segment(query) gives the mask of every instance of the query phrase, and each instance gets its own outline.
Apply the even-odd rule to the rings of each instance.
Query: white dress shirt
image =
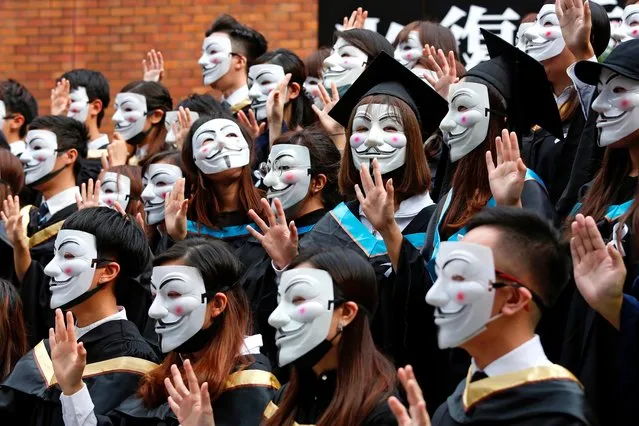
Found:
[[[25,150],[26,148],[26,143],[23,141],[16,141],[9,144],[10,149],[11,153],[17,157],[20,157]]]
[[[61,394],[60,397],[62,409],[63,420],[66,426],[97,426],[97,419],[93,411],[94,407],[91,397],[84,382],[81,390],[72,395],[68,396]],[[76,337],[79,339],[90,331],[107,322],[119,320],[127,320],[126,312],[123,307],[118,307],[118,312],[112,315],[102,319],[85,327],[76,327]]]
[[[231,94],[227,97],[223,97],[221,101],[226,101],[231,107],[239,103],[249,99],[249,90],[247,85],[244,85]]]
[[[87,147],[90,150],[94,150],[103,149],[109,144],[109,140],[108,135],[102,133],[99,137],[93,140],[88,142]]]
[[[572,63],[567,69],[567,73],[572,81],[575,88],[577,89],[583,114],[587,119],[590,106],[595,94],[596,87],[585,83],[578,79],[574,70],[577,63]],[[587,61],[593,62],[597,62],[596,55],[591,58]]]
[[[76,204],[76,194],[80,195],[80,189],[76,186],[66,189],[56,194],[48,199],[44,199],[48,207],[49,211],[46,220],[47,220],[58,212],[71,205]]]
[[[553,365],[546,356],[542,346],[538,335],[536,335],[530,340],[492,362],[482,370],[486,375],[490,377],[503,375],[535,367]],[[475,363],[475,359],[471,359],[471,375],[480,370]]]

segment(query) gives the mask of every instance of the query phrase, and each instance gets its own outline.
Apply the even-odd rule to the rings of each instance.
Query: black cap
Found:
[[[576,64],[575,69],[575,73],[578,79],[583,82],[595,86],[598,84],[601,71],[605,68],[615,72],[625,77],[639,81],[639,39],[633,39],[622,43],[613,50],[608,56],[603,63],[588,61],[581,61]]]
[[[374,95],[390,95],[402,100],[407,103],[414,112],[420,124],[422,135],[424,139],[438,129],[440,123],[448,111],[448,103],[431,87],[385,52],[381,52],[368,66],[337,103],[330,112],[329,115],[344,127],[348,126],[352,112],[360,101],[367,96]]]
[[[507,109],[506,113],[510,129],[521,134],[526,132],[536,125],[541,127],[562,141],[564,137],[561,120],[551,84],[547,78],[543,65],[525,53],[491,32],[481,29],[482,34],[486,43],[491,59],[477,65],[468,71],[465,75],[479,78],[489,83],[503,96],[507,103]]]

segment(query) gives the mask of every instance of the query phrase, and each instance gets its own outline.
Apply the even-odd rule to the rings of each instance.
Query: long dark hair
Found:
[[[341,158],[341,154],[327,134],[323,131],[311,129],[305,129],[300,131],[286,133],[275,141],[273,145],[282,144],[288,144],[304,146],[308,148],[310,154],[311,164],[311,176],[316,177],[321,174],[325,175],[327,180],[322,192],[322,200],[325,209],[331,209],[341,201],[338,186],[338,176]]]
[[[347,249],[328,252],[316,252],[299,256],[288,268],[292,269],[306,263],[315,268],[327,271],[331,275],[335,291],[345,300],[357,303],[359,310],[352,322],[344,328],[338,347],[338,360],[337,379],[334,394],[328,406],[317,422],[317,426],[340,425],[361,425],[367,417],[380,403],[384,403],[396,387],[396,379],[394,366],[375,346],[370,329],[370,322],[378,303],[377,283],[374,270],[368,262],[356,253]],[[301,391],[300,377],[297,368],[292,367],[291,378],[284,392],[279,408],[271,418],[265,421],[265,425],[270,426],[293,425],[297,412],[298,401]]]
[[[218,330],[203,352],[202,356],[193,362],[193,369],[200,383],[208,382],[210,397],[214,402],[224,390],[228,376],[239,368],[241,370],[253,361],[253,357],[239,355],[245,336],[251,334],[251,314],[248,300],[240,282],[243,266],[226,244],[218,240],[198,238],[181,241],[153,260],[153,266],[160,266],[170,262],[181,261],[184,265],[194,267],[198,269],[208,290],[214,291],[230,284],[232,288],[224,292],[227,297],[226,309],[213,321],[219,321]],[[161,364],[143,377],[138,393],[147,407],[156,407],[167,401],[168,396],[164,384],[164,379],[170,376],[171,365],[177,364],[184,377],[180,356],[175,352],[170,352]]]
[[[148,143],[148,148],[146,156],[144,160],[161,151],[166,149],[165,144],[166,129],[164,124],[166,112],[172,110],[173,103],[170,93],[167,88],[156,82],[138,81],[134,81],[124,86],[120,92],[127,92],[140,94],[144,96],[146,100],[147,111],[149,115],[156,110],[160,110],[164,112],[160,121],[152,126],[145,139]]]
[[[309,55],[304,61],[305,68],[307,76],[312,77],[318,78],[322,78],[323,65],[323,61],[330,55],[331,49],[330,47],[321,47]]]
[[[20,160],[7,149],[0,149],[0,201],[5,200],[10,195],[17,195],[21,190],[24,184],[24,169]]]
[[[383,104],[392,106],[399,110],[399,119],[402,123],[407,140],[405,163],[401,168],[388,174],[393,178],[396,200],[400,202],[415,195],[424,193],[429,190],[431,183],[431,173],[423,151],[423,141],[420,126],[416,116],[412,109],[403,101],[396,97],[388,95],[372,95],[362,99],[352,111],[348,126],[345,130],[347,144],[343,154],[339,178],[339,186],[341,194],[350,199],[355,198],[354,185],[358,184],[361,186],[359,169],[354,165],[350,145],[350,139],[352,132],[352,124],[357,108],[362,105]]]
[[[0,381],[7,377],[17,362],[28,350],[27,333],[23,318],[23,305],[18,292],[11,282],[4,279],[0,279]]]
[[[197,222],[210,228],[216,228],[218,224],[218,218],[220,206],[214,191],[214,184],[205,178],[205,174],[201,172],[195,163],[193,151],[193,137],[198,128],[207,122],[218,117],[202,116],[192,125],[183,147],[182,156],[184,167],[192,181],[192,200],[189,209],[189,216]],[[254,185],[252,178],[250,165],[253,161],[249,161],[249,163],[241,168],[240,183],[240,189],[238,195],[242,209],[242,213],[247,214],[251,208],[261,215],[263,210],[260,200],[263,194]],[[249,149],[253,152],[253,142],[243,126],[238,123],[234,118],[227,118],[237,124],[249,145]]]
[[[448,210],[442,222],[442,229],[445,235],[450,235],[466,225],[477,212],[484,208],[492,196],[488,176],[488,171],[486,167],[485,154],[489,149],[496,159],[495,141],[496,137],[501,135],[501,131],[507,125],[504,117],[498,114],[491,114],[487,135],[483,142],[468,154],[459,160],[452,178],[452,186],[454,193]],[[489,102],[492,110],[505,112],[507,107],[505,99],[493,86],[482,79],[475,77],[465,77],[465,81],[483,84],[488,88]]]
[[[306,78],[306,72],[304,64],[300,58],[291,51],[286,49],[278,49],[265,53],[255,60],[255,64],[273,64],[282,66],[285,74],[292,74],[289,84],[297,83],[299,87],[299,96],[290,102],[291,112],[290,122],[286,124],[289,130],[295,130],[299,127],[305,127],[311,125],[317,121],[317,116],[311,108],[311,101],[304,95],[303,84]]]

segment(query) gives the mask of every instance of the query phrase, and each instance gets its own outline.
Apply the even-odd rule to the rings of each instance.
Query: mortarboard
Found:
[[[402,100],[414,111],[420,124],[422,135],[424,139],[437,130],[441,121],[448,112],[448,103],[431,87],[385,52],[381,52],[368,66],[337,103],[330,112],[329,115],[344,127],[348,126],[352,112],[360,101],[367,96],[374,95],[390,95]]]

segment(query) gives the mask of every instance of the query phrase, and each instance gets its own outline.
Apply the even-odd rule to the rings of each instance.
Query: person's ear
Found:
[[[319,174],[311,179],[310,188],[312,194],[316,194],[322,191],[327,183],[327,179],[326,175],[322,174]]]
[[[503,290],[509,291],[509,293],[505,300],[504,304],[501,310],[504,316],[513,316],[519,312],[523,310],[530,310],[526,307],[531,303],[532,296],[529,290],[523,287],[515,288],[517,287],[505,287]]]
[[[79,155],[79,154],[77,150],[78,149],[72,148],[64,152],[64,161],[65,165],[67,165],[72,164],[76,162]]]
[[[299,83],[293,82],[288,85],[287,92],[287,98],[289,101],[296,98],[300,95],[301,91],[301,87]]]
[[[162,119],[165,113],[163,110],[159,109],[155,109],[152,114],[148,116],[150,121],[152,125],[159,123]]]
[[[101,99],[97,99],[89,103],[89,115],[93,117],[93,116],[97,116],[103,109],[103,105]]]
[[[110,262],[103,266],[98,268],[101,272],[101,274],[98,280],[98,284],[102,284],[110,282],[115,280],[119,274],[120,270],[120,265],[116,262]]]
[[[19,132],[26,120],[24,116],[20,113],[15,113],[11,119],[10,120],[10,128],[12,131]]]
[[[245,69],[248,70],[246,57],[245,57],[241,55],[233,55],[232,58],[232,63],[234,70],[239,71],[241,71]]]
[[[344,327],[351,323],[356,316],[358,312],[359,308],[357,304],[349,301],[345,303],[340,306],[341,312],[340,312],[338,324]]]
[[[220,315],[226,309],[228,302],[227,296],[223,293],[219,292],[214,295],[209,301],[207,305],[207,315],[211,320],[216,317]]]

